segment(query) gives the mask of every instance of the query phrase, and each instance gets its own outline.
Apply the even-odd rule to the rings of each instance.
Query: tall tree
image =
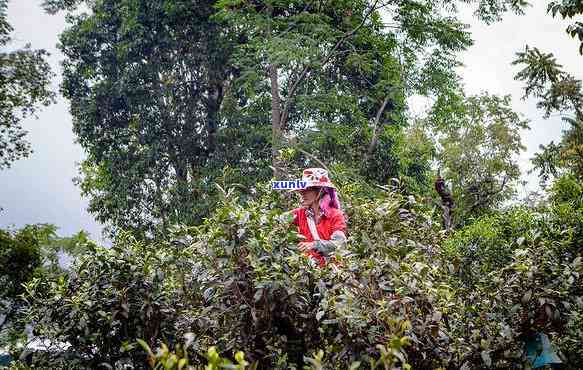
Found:
[[[75,133],[88,153],[79,182],[84,193],[90,197],[90,210],[103,222],[116,227],[141,229],[150,233],[176,222],[193,222],[202,218],[214,203],[213,181],[237,182],[246,185],[270,177],[269,165],[294,136],[298,148],[329,161],[363,169],[365,176],[380,182],[426,166],[399,159],[405,122],[405,97],[415,93],[439,95],[459,88],[452,67],[458,64],[454,53],[471,45],[464,24],[445,14],[452,9],[452,1],[322,1],[205,1],[194,4],[187,0],[102,0],[46,0],[49,11],[77,11],[69,14],[70,27],[60,38],[66,59],[63,92],[71,102]],[[477,8],[484,19],[506,9],[511,0],[489,0],[501,8]],[[92,12],[86,15],[78,5],[83,4]],[[295,158],[304,165],[307,161],[300,156]],[[381,11],[390,13],[388,23]]]
[[[547,118],[554,112],[560,112],[563,116],[563,120],[569,124],[569,128],[564,132],[560,143],[556,144],[552,142],[546,146],[541,146],[541,151],[535,155],[533,162],[540,175],[543,185],[549,178],[558,176],[562,170],[572,171],[578,178],[583,179],[583,82],[572,75],[564,71],[552,53],[545,53],[536,48],[531,48],[527,46],[524,52],[517,53],[517,57],[513,64],[524,66],[516,75],[515,79],[525,82],[525,91],[524,98],[533,97],[538,100],[537,104],[539,108],[543,109]]]
[[[378,1],[369,3],[369,1],[321,3],[306,1],[285,2],[277,1],[257,1],[251,2],[221,1],[222,17],[229,22],[234,30],[247,40],[237,49],[236,60],[243,73],[239,81],[242,86],[251,88],[253,96],[267,93],[270,98],[270,119],[272,130],[272,155],[274,167],[277,167],[278,150],[282,148],[285,133],[297,130],[308,121],[319,120],[318,113],[334,110],[329,106],[338,101],[337,95],[349,85],[338,83],[339,79],[335,74],[347,77],[345,69],[346,61],[358,62],[356,58],[358,50],[367,54],[363,60],[368,63],[375,57],[369,41],[367,45],[362,45],[365,35],[378,35],[379,24],[378,11],[381,7]],[[378,109],[379,118],[388,104],[388,96]],[[244,102],[250,104],[263,104],[262,98]],[[376,55],[388,51],[386,45]],[[384,69],[383,60],[376,66]]]
[[[500,97],[484,93],[480,95],[461,98],[456,105],[451,105],[449,114],[442,116],[443,111],[433,111],[429,121],[438,134],[438,165],[444,178],[450,182],[455,203],[453,225],[462,225],[472,217],[477,217],[499,206],[514,194],[516,183],[520,176],[520,171],[517,160],[518,155],[525,149],[521,142],[520,131],[528,128],[528,123],[510,108],[510,96]]]
[[[52,74],[46,59],[49,54],[43,50],[31,50],[29,44],[20,50],[10,50],[11,39],[10,34],[13,29],[7,20],[7,10],[8,0],[0,0],[0,170],[9,167],[14,161],[28,156],[31,152],[30,144],[25,140],[26,132],[23,128],[21,122],[23,118],[34,114],[40,105],[50,105],[54,99],[54,94],[50,89]]]
[[[269,111],[272,130],[272,155],[275,167],[279,149],[289,146],[302,148],[332,163],[339,162],[362,168],[367,177],[383,183],[408,171],[398,157],[399,136],[405,123],[405,97],[416,94],[438,97],[459,92],[460,88],[454,69],[458,64],[456,53],[472,44],[465,26],[455,16],[458,3],[454,1],[379,1],[373,0],[351,1],[253,1],[225,0],[219,2],[222,17],[239,33],[245,36],[246,42],[235,49],[235,60],[243,72],[238,82],[254,98],[244,101],[245,105],[263,104],[263,111]],[[476,16],[488,22],[496,20],[507,10],[521,11],[525,1],[491,1],[471,1],[476,4]]]
[[[222,157],[235,158],[237,163],[245,159],[252,148],[237,146],[238,127],[227,135],[222,134],[219,112],[231,74],[227,64],[231,46],[218,24],[212,20],[214,1],[201,1],[195,6],[189,0],[157,1],[127,0],[106,0],[97,2],[87,1],[50,1],[45,4],[49,11],[74,10],[81,4],[85,4],[91,13],[78,12],[69,14],[70,27],[61,35],[61,49],[65,55],[63,93],[70,100],[74,130],[88,157],[81,167],[80,185],[85,195],[90,196],[90,210],[102,222],[117,227],[140,229],[151,234],[159,226],[168,226],[175,221],[189,222],[204,215],[212,180],[222,167],[230,163]]]

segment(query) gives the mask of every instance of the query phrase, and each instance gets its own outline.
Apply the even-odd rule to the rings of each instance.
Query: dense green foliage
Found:
[[[44,6],[51,12],[65,11],[70,25],[61,36],[60,47],[65,55],[62,91],[71,104],[75,134],[89,155],[80,167],[79,185],[90,201],[90,211],[113,231],[130,229],[145,236],[167,236],[168,226],[177,222],[196,224],[209,214],[219,195],[211,184],[228,182],[250,187],[255,180],[267,180],[274,174],[268,165],[273,164],[277,178],[287,175],[281,161],[292,160],[296,165],[307,164],[314,156],[332,164],[361,169],[360,175],[378,184],[387,184],[391,178],[400,178],[409,189],[430,189],[429,152],[408,148],[406,98],[416,94],[443,100],[462,91],[454,68],[459,65],[457,53],[472,45],[466,26],[457,19],[458,6],[469,1],[305,1],[240,1],[232,0],[193,2],[185,0],[124,0],[120,1],[48,0]],[[479,18],[489,22],[500,18],[505,11],[520,11],[524,2],[515,0],[471,1]]]
[[[115,228],[134,229],[152,235],[177,220],[192,222],[208,209],[212,190],[208,176],[218,177],[227,157],[235,164],[254,152],[260,153],[264,141],[261,133],[246,125],[233,127],[227,132],[218,132],[219,108],[232,73],[227,64],[231,40],[222,36],[218,25],[209,19],[214,12],[213,1],[198,2],[194,7],[190,1],[116,1],[98,1],[90,6],[91,13],[77,12],[69,17],[70,26],[61,36],[61,48],[65,56],[62,92],[70,100],[75,132],[88,157],[81,166],[80,186],[84,194],[90,197],[90,211],[96,215],[98,220]],[[247,138],[237,151],[231,144],[231,137]]]
[[[13,298],[22,292],[22,284],[29,281],[35,271],[41,264],[41,255],[39,241],[34,229],[29,227],[19,231],[13,235],[6,231],[0,229],[0,282],[2,287],[1,298]]]
[[[6,345],[13,345],[23,338],[23,330],[27,322],[22,315],[28,303],[21,296],[25,291],[23,286],[34,278],[41,278],[52,277],[61,275],[65,272],[63,268],[67,258],[71,259],[83,253],[88,242],[87,233],[81,232],[70,237],[63,238],[56,235],[57,228],[53,225],[43,224],[28,225],[18,230],[0,230],[0,342]]]
[[[470,220],[498,207],[513,196],[516,184],[520,178],[520,170],[518,164],[518,156],[524,149],[521,140],[521,130],[528,129],[528,123],[512,110],[510,96],[500,97],[485,93],[477,96],[463,97],[452,97],[446,105],[437,104],[429,115],[427,124],[433,133],[432,137],[437,141],[438,154],[437,152],[438,165],[442,174],[451,184],[453,195],[456,202],[454,214],[455,224],[460,225],[467,224]]]
[[[526,365],[522,342],[540,330],[549,334],[573,370],[583,359],[581,351],[583,302],[582,279],[583,203],[563,200],[580,198],[581,186],[567,179],[555,188],[556,198],[537,209],[516,209],[488,216],[445,239],[432,219],[431,210],[411,197],[376,191],[361,183],[344,180],[342,187],[350,226],[349,245],[335,255],[339,265],[314,270],[296,248],[297,237],[285,212],[287,201],[271,192],[243,205],[233,191],[221,192],[223,199],[213,216],[199,226],[175,228],[176,242],[143,243],[128,235],[121,235],[111,249],[97,247],[78,261],[69,277],[57,280],[35,280],[27,285],[28,314],[38,337],[72,345],[65,352],[53,351],[51,361],[69,361],[94,367],[98,364],[144,366],[148,355],[134,340],[139,337],[152,349],[164,342],[173,348],[187,339],[190,364],[206,364],[206,350],[214,345],[229,357],[240,349],[248,362],[269,368],[301,368],[306,356],[328,368],[347,368],[357,361],[397,368],[408,366],[415,368],[522,368]],[[37,365],[48,359],[36,358]]]
[[[42,262],[41,253],[38,239],[32,229],[28,228],[17,233],[10,233],[0,229],[0,283],[2,288],[0,288],[0,341],[3,343],[14,342],[20,336],[26,321],[20,319],[23,306],[23,302],[18,296],[24,291],[23,284],[31,280],[38,270]]]
[[[22,128],[21,119],[34,114],[39,105],[47,105],[53,102],[53,94],[50,90],[50,81],[52,76],[49,65],[46,61],[47,53],[43,50],[31,50],[29,46],[17,50],[10,44],[12,40],[10,35],[13,30],[7,19],[6,11],[8,0],[0,0],[0,149],[0,170],[10,166],[12,162],[28,156],[31,152],[30,144],[25,139],[26,131]]]
[[[514,63],[523,67],[515,77],[525,83],[525,97],[534,96],[545,113],[568,111],[570,127],[559,144],[552,143],[533,160],[544,181],[554,180],[537,204],[505,206],[513,198],[520,171],[515,157],[524,149],[519,136],[528,123],[511,109],[510,98],[487,94],[467,96],[455,71],[459,53],[471,45],[471,35],[457,17],[461,5],[473,6],[477,17],[486,22],[498,21],[506,11],[522,12],[524,0],[325,0],[204,0],[45,0],[48,12],[67,12],[68,27],[59,40],[65,57],[62,91],[71,104],[75,134],[87,153],[77,180],[94,213],[115,238],[111,247],[98,246],[82,232],[69,238],[59,238],[53,225],[30,225],[16,231],[0,231],[0,339],[15,358],[14,368],[297,369],[531,369],[525,345],[540,333],[547,334],[567,369],[578,369],[583,361],[583,90],[581,82],[563,70],[552,55],[527,47]],[[348,224],[348,241],[325,267],[316,269],[298,249],[299,236],[288,212],[298,204],[293,193],[271,192],[270,178],[295,178],[302,167],[327,166],[341,195]],[[25,113],[47,98],[43,53],[26,50],[19,55],[37,55],[24,78],[36,89],[18,95]],[[434,102],[424,117],[410,118],[406,100],[415,94]],[[576,1],[550,2],[549,13],[570,17],[582,12]],[[12,119],[7,140],[25,151],[17,120]],[[0,42],[5,46],[10,28],[4,20],[5,1],[0,0]],[[449,192],[455,222],[442,226]],[[23,154],[4,154],[0,145],[0,168]],[[448,182],[434,183],[441,200],[430,189],[435,171]],[[569,32],[581,35],[576,25]]]

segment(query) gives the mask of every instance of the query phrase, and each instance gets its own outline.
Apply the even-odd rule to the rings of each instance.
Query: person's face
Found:
[[[318,201],[319,189],[309,188],[307,189],[301,190],[299,191],[301,198],[301,205],[304,207],[311,207],[314,203]]]

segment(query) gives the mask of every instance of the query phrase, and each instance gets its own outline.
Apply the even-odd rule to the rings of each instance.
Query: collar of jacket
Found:
[[[314,211],[311,207],[307,207],[309,208],[306,208],[306,213],[307,217],[314,219],[315,213],[314,215]],[[321,208],[320,209],[321,217],[326,217],[328,216],[325,210]]]

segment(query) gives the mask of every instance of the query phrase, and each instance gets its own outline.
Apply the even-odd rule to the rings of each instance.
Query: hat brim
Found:
[[[289,191],[297,191],[306,190],[313,187],[326,187],[334,189],[336,189],[336,188],[332,183],[328,182],[310,182],[306,187],[299,189],[292,189]]]

